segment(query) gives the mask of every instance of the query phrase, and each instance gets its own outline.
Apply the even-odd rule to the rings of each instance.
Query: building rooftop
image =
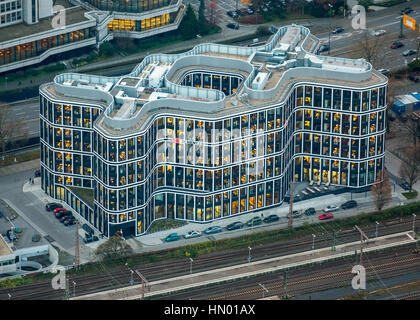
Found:
[[[52,30],[53,28],[51,24],[53,17],[42,19],[39,23],[30,25],[23,23],[16,24],[2,28],[0,30],[0,43],[11,40],[18,40],[23,37],[36,35],[36,34]],[[60,0],[55,3],[64,6],[66,9],[66,27],[75,24],[86,21],[90,20],[84,16],[86,10],[79,6],[74,6],[67,0]],[[65,33],[65,29],[63,29],[63,33]]]
[[[3,256],[12,254],[13,252],[1,234],[0,235],[0,256]]]
[[[356,60],[337,57],[319,56],[313,53],[319,44],[319,40],[304,26],[290,25],[281,28],[273,35],[268,43],[257,47],[245,47],[207,43],[198,45],[186,53],[174,55],[154,54],[148,56],[128,75],[120,77],[107,77],[77,74],[63,74],[56,77],[53,84],[43,86],[46,90],[70,101],[78,102],[88,100],[82,97],[88,96],[94,101],[93,95],[105,106],[106,110],[98,119],[95,126],[111,135],[129,134],[143,130],[147,120],[157,114],[170,110],[171,113],[210,118],[215,118],[275,103],[280,104],[284,102],[293,85],[306,82],[360,89],[386,84],[388,78],[373,70],[371,64],[361,59]],[[233,95],[228,97],[220,90],[182,86],[181,82],[185,75],[192,71],[200,71],[236,75],[244,80]],[[90,94],[82,93],[79,87],[84,87]]]

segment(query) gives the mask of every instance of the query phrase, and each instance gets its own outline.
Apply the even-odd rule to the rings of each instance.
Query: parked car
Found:
[[[0,218],[4,217],[3,216],[3,214],[0,210]]]
[[[175,241],[180,239],[180,236],[176,233],[171,233],[173,234],[169,234],[165,239],[166,243],[167,242]]]
[[[327,206],[324,210],[324,212],[331,212],[339,210],[339,207],[335,205],[331,205]]]
[[[233,18],[239,17],[238,16],[238,14],[234,11],[227,11],[227,13],[226,11],[227,15]]]
[[[254,226],[259,225],[264,221],[260,218],[262,217],[255,217],[251,218],[247,223],[246,222],[247,226]]]
[[[218,233],[222,231],[222,228],[218,226],[211,226],[213,227],[208,227],[204,232],[205,234],[209,234]]]
[[[76,219],[74,218],[68,218],[70,219],[66,219],[64,222],[64,225],[67,226],[74,225],[76,223]]]
[[[70,211],[67,211],[63,213],[59,219],[60,222],[63,223],[67,220],[70,219],[74,219],[74,217]]]
[[[398,41],[394,42],[391,44],[391,49],[396,49],[404,46],[404,44],[402,42]]]
[[[6,234],[9,240],[12,241],[16,240],[17,238],[13,230],[7,230]]]
[[[53,211],[58,208],[62,208],[62,205],[61,205],[57,203],[47,203],[45,207],[47,211]]]
[[[269,223],[277,221],[280,219],[276,214],[272,214],[262,220],[266,223]]]
[[[389,69],[378,69],[377,71],[385,75],[389,73]]]
[[[417,50],[413,49],[408,49],[410,50],[407,50],[403,52],[403,56],[409,56],[417,53]]]
[[[62,210],[59,210],[56,212],[54,214],[57,219],[59,219],[63,214],[64,213],[67,211],[66,209],[62,208]]]
[[[348,209],[357,207],[357,201],[353,200],[349,200],[351,201],[348,201],[342,204],[341,207],[343,209]]]
[[[304,214],[308,216],[309,215],[314,215],[316,212],[315,208],[309,208],[305,210]]]
[[[185,238],[187,239],[201,236],[201,232],[199,231],[192,230],[194,231],[189,231],[188,233],[184,235],[184,239]]]
[[[254,14],[254,10],[251,8],[247,8],[246,10],[248,15],[250,15]]]
[[[292,215],[293,219],[297,218],[301,218],[303,214],[302,213],[301,211],[295,210],[292,212]],[[290,218],[288,213],[287,217]]]
[[[87,224],[83,224],[82,227],[82,229],[88,233],[89,234],[93,234],[94,232],[94,230]]]
[[[86,234],[84,240],[83,238],[84,243],[90,243],[96,241],[97,241],[100,239],[96,236],[94,236]]]
[[[228,23],[226,26],[229,28],[237,30],[238,28],[239,30],[239,24],[237,23]]]
[[[329,45],[324,44],[323,46],[322,44],[318,50],[318,54],[324,52],[328,51],[330,47],[329,46]]]
[[[35,177],[40,177],[41,176],[41,172],[39,168],[38,170],[35,171],[34,174]]]
[[[227,226],[226,229],[230,231],[233,230],[239,229],[243,227],[245,225],[242,222],[238,221],[233,223],[232,223]]]
[[[401,10],[401,14],[408,14],[414,11],[413,10],[413,9],[409,7],[406,8]]]
[[[420,77],[411,75],[411,76],[408,77],[409,79],[410,80],[417,83],[418,82],[420,81]]]
[[[380,29],[382,30],[378,30],[373,33],[375,37],[376,36],[381,36],[385,34],[386,32],[386,30]]]
[[[319,220],[325,220],[334,218],[334,217],[333,213],[329,212],[327,212],[318,216]]]
[[[409,184],[405,181],[401,181],[400,185],[404,190],[409,191],[410,189],[410,188]]]
[[[342,33],[344,30],[342,27],[338,27],[336,28],[331,32],[334,34]]]
[[[54,214],[60,211],[66,211],[66,209],[62,207],[58,207],[54,209],[53,212]]]

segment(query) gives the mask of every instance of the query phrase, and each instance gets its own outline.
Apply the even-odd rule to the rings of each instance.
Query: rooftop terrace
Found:
[[[257,47],[244,47],[214,44],[202,44],[185,53],[175,55],[157,54],[149,55],[128,75],[121,77],[105,77],[76,74],[63,74],[56,77],[53,85],[46,85],[45,89],[71,101],[84,101],[80,97],[88,96],[93,100],[97,99],[106,106],[106,112],[99,117],[96,126],[111,135],[128,134],[144,129],[147,119],[168,110],[172,113],[211,118],[219,117],[274,103],[283,103],[294,84],[309,82],[360,89],[387,83],[387,78],[381,74],[373,71],[371,64],[361,59],[357,60],[336,57],[318,56],[312,53],[319,43],[318,39],[310,34],[310,30],[302,26],[292,25],[279,28],[267,44]],[[184,86],[180,84],[183,76],[192,70],[198,70],[237,75],[245,79],[233,96],[226,97],[220,90]]]

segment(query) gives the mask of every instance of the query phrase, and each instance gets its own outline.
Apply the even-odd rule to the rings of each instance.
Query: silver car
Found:
[[[327,206],[324,210],[324,212],[331,212],[339,210],[339,207],[336,205],[331,205]]]
[[[196,231],[195,230],[191,231],[184,235],[184,239],[185,238],[187,239],[201,236],[201,232],[200,231]]]

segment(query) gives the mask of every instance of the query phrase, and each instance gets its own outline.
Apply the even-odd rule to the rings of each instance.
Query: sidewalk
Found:
[[[28,161],[22,162],[3,167],[0,167],[0,176],[2,176],[14,174],[32,169],[35,170],[40,168],[40,159],[36,159]]]
[[[202,272],[190,275],[181,276],[173,278],[150,282],[145,297],[151,297],[163,294],[173,293],[177,291],[204,286],[225,281],[235,280],[256,275],[278,271],[286,269],[354,255],[360,251],[360,241],[336,246],[336,251],[331,251],[330,247],[263,260]],[[73,298],[73,300],[125,300],[140,299],[142,284],[128,287],[90,294]],[[416,242],[408,231],[401,233],[379,237],[364,244],[363,252],[369,252]]]

